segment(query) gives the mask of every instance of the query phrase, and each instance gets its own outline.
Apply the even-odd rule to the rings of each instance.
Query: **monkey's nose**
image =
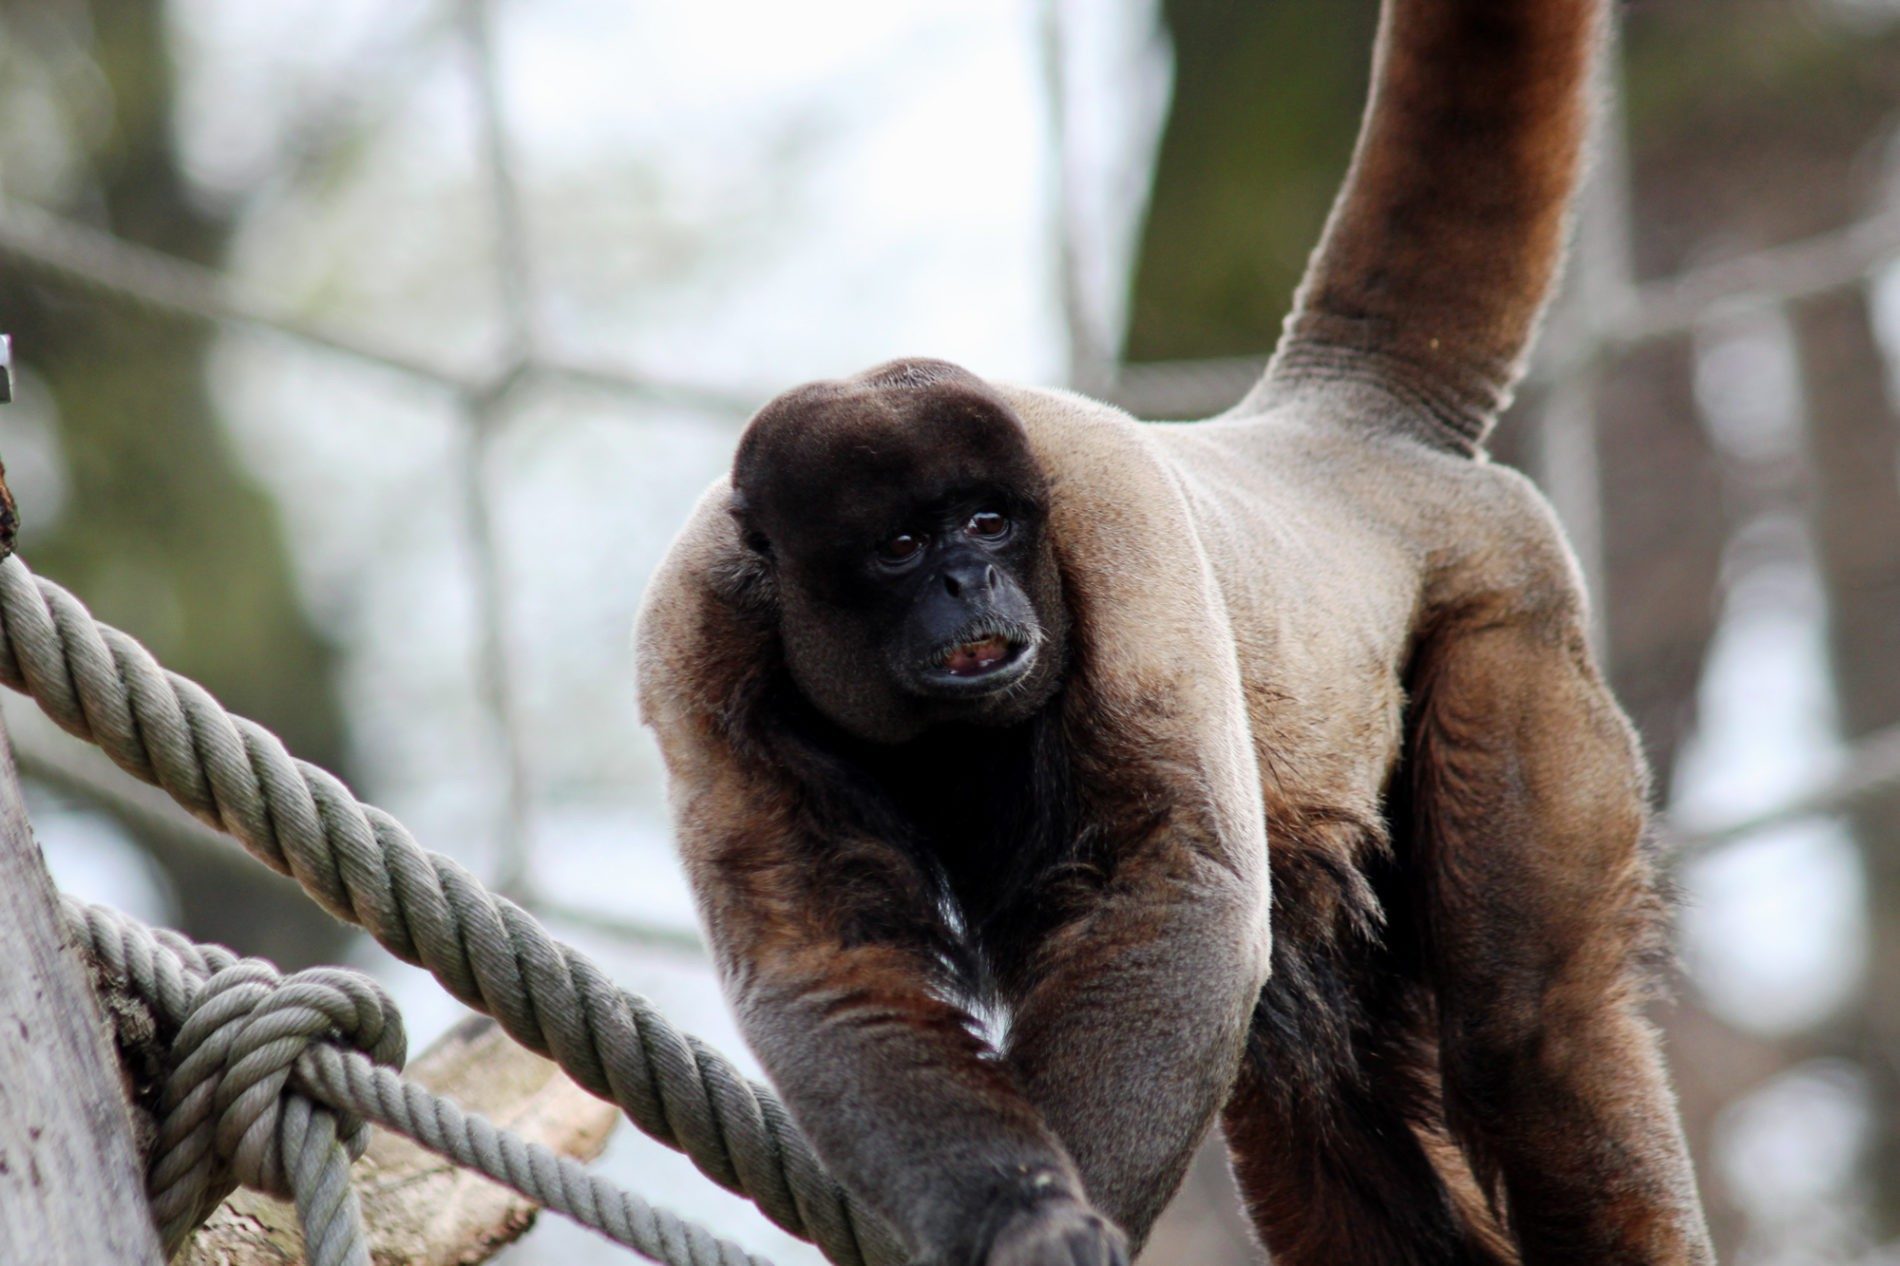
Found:
[[[960,598],[966,589],[987,590],[995,588],[999,580],[999,574],[994,564],[984,564],[979,571],[976,567],[947,569],[942,575],[943,586],[948,595],[954,598]]]

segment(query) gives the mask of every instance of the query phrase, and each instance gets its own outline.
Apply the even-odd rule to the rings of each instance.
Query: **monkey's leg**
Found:
[[[1190,828],[1146,845],[1142,855],[1119,864],[1099,902],[1088,914],[1054,933],[1041,951],[1031,987],[1014,1003],[1006,1066],[1075,1159],[1091,1202],[1118,1223],[1137,1247],[1177,1187],[1231,1084],[1265,961],[1264,867],[1229,868],[1216,859],[1221,844],[1192,840]]]
[[[1656,939],[1660,907],[1644,848],[1646,779],[1629,729],[1591,664],[1574,603],[1440,634],[1420,653],[1409,761],[1412,831],[1421,883],[1428,969],[1439,1002],[1441,1059],[1448,1123],[1481,1179],[1496,1182],[1526,1263],[1710,1263],[1713,1259],[1673,1098],[1652,1028],[1643,1017],[1644,961]]]
[[[1280,1034],[1261,1013],[1236,1085],[1221,1115],[1231,1160],[1250,1218],[1276,1266],[1508,1266],[1516,1261],[1461,1166],[1435,1163],[1444,1158],[1424,1147],[1410,1112],[1427,1111],[1435,1098],[1428,1074],[1417,1068],[1418,1048],[1406,1031],[1392,1032],[1377,1050],[1360,1041],[1354,1065],[1315,1070],[1311,1049],[1287,1050],[1288,1041],[1310,1049],[1312,1042],[1290,1033]],[[1400,1016],[1385,1016],[1393,1026],[1406,1023]],[[1327,1076],[1325,1085],[1310,1084],[1315,1075]]]

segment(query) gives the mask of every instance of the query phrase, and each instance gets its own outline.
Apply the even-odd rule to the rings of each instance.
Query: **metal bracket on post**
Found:
[[[4,465],[0,463],[0,561],[12,554],[18,522],[14,501],[5,481]],[[0,334],[0,405],[12,401],[11,336]]]

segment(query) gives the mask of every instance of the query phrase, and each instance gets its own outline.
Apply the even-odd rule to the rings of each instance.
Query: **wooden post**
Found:
[[[27,821],[4,727],[0,727],[0,1247],[0,1258],[40,1266],[94,1266],[107,1262],[156,1265],[163,1260],[145,1196],[144,1178],[115,1051],[78,952],[68,941],[52,883]]]
[[[114,1048],[77,950],[67,941],[56,892],[26,818],[4,726],[0,726],[0,1240],[10,1261],[58,1266],[97,1266],[97,1262],[159,1263],[158,1238],[144,1194],[144,1175]]]
[[[144,1191],[143,1173],[116,1053],[78,951],[68,940],[51,879],[28,822],[4,726],[0,726],[0,1257],[37,1266],[96,1266],[100,1263],[158,1266],[162,1259]],[[12,552],[13,504],[0,469],[0,559]],[[4,338],[0,338],[0,402],[10,396],[10,370]]]

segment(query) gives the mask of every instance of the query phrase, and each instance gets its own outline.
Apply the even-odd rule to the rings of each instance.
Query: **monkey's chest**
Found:
[[[886,754],[877,771],[914,862],[938,890],[970,948],[1002,976],[1025,945],[1064,916],[1078,871],[1085,869],[1086,842],[1080,831],[1066,761],[1031,725],[946,732]]]

